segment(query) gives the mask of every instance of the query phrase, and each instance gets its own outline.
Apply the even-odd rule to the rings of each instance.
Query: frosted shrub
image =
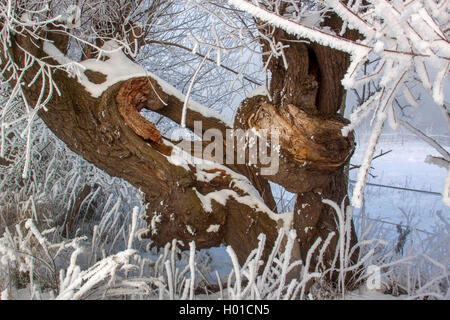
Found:
[[[78,246],[78,242],[82,240],[81,238],[75,238],[71,240],[62,240],[58,235],[54,228],[40,232],[31,218],[22,223],[17,224],[12,232],[7,228],[2,238],[0,238],[0,271],[8,283],[0,283],[4,290],[11,290],[12,287],[29,287],[30,291],[30,296],[32,299],[38,297],[41,290],[50,290],[54,295],[57,291],[58,285],[58,270],[68,265],[67,259],[70,253],[71,249]]]
[[[8,230],[0,240],[1,272],[14,269],[25,275],[30,298],[39,300],[48,289],[56,299],[198,299],[203,291],[214,298],[229,299],[332,299],[346,297],[349,293],[344,280],[349,272],[355,276],[354,282],[364,289],[368,275],[365,269],[372,264],[382,269],[382,284],[379,291],[401,294],[406,298],[415,299],[429,298],[448,299],[449,295],[448,245],[449,226],[447,221],[436,227],[436,234],[420,241],[417,245],[406,242],[403,255],[396,254],[395,246],[382,240],[366,238],[372,226],[368,227],[358,244],[350,248],[347,241],[348,226],[340,217],[352,215],[352,207],[345,209],[327,201],[336,211],[338,220],[344,222],[342,233],[332,266],[328,270],[321,269],[321,256],[333,235],[324,240],[318,239],[309,251],[306,261],[295,260],[292,254],[296,238],[295,230],[288,232],[281,230],[268,257],[264,261],[263,256],[266,239],[264,235],[260,234],[258,247],[250,253],[244,265],[240,266],[231,246],[226,249],[233,268],[224,284],[217,273],[217,292],[211,292],[204,284],[209,282],[196,255],[195,244],[191,242],[189,252],[184,253],[179,249],[177,240],[168,243],[160,253],[150,251],[146,253],[134,248],[142,246],[138,231],[139,208],[135,207],[131,215],[131,220],[124,230],[123,249],[106,255],[107,244],[99,239],[99,226],[94,227],[93,236],[65,241],[56,235],[55,229],[39,232],[32,219],[17,225],[14,235]],[[3,287],[3,298],[14,298],[13,282]],[[310,271],[310,260],[316,249],[319,253],[319,262],[314,270]],[[339,286],[332,286],[328,280],[329,273],[338,273]],[[104,256],[93,260],[94,246],[99,243]],[[358,247],[359,257],[356,263],[351,263],[349,258]]]
[[[90,240],[92,249],[84,263],[85,267],[108,255],[123,249],[127,244],[125,238],[131,209],[140,203],[136,195],[137,191],[124,181],[110,177],[73,153],[45,127],[42,121],[34,121],[30,145],[20,134],[20,130],[24,130],[28,124],[22,123],[12,128],[4,128],[4,141],[0,166],[0,234],[2,246],[0,258],[3,262],[0,266],[0,290],[16,286],[20,287],[35,286],[40,289],[51,288],[54,292],[58,286],[58,273],[60,268],[67,266],[68,261],[58,265],[55,261],[61,259],[61,255],[68,250],[66,243],[86,235]],[[31,161],[28,166],[29,175],[22,177],[24,155],[28,151]],[[44,236],[39,243],[35,238],[39,231]],[[55,250],[61,246],[65,248],[61,253]],[[33,234],[26,226],[33,226]],[[18,108],[24,102],[17,101]]]
[[[370,256],[365,262],[366,267],[370,265],[375,266],[381,271],[381,285],[378,291],[407,299],[450,299],[449,284],[450,264],[449,255],[450,225],[448,219],[439,212],[435,212],[440,220],[436,221],[431,233],[416,228],[409,224],[403,228],[397,225],[397,229],[403,229],[396,234],[383,220],[368,221],[362,222],[357,219],[357,226],[365,226],[360,230],[359,241],[361,247],[360,256],[366,255],[371,252]],[[360,281],[364,288],[369,275],[368,273],[361,273]],[[409,230],[406,236],[405,230]],[[401,242],[401,248],[398,247]]]

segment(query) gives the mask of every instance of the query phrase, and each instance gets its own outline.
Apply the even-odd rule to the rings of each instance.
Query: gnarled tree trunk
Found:
[[[293,217],[292,226],[297,232],[301,259],[305,261],[309,250],[319,237],[323,242],[331,233],[335,234],[323,256],[324,268],[329,268],[334,258],[339,238],[339,227],[334,209],[321,201],[327,199],[348,205],[347,192],[348,181],[344,169],[354,150],[353,135],[349,135],[348,139],[343,139],[338,131],[349,122],[340,115],[345,106],[345,91],[341,83],[349,64],[349,56],[345,53],[293,36],[280,29],[268,26],[265,31],[273,37],[275,43],[281,42],[285,47],[283,56],[267,61],[267,56],[263,56],[264,63],[268,63],[268,68],[271,74],[269,93],[272,105],[268,108],[264,107],[266,101],[259,104],[265,112],[265,116],[259,116],[259,126],[282,122],[289,123],[281,130],[285,135],[285,151],[295,158],[296,164],[306,170],[303,175],[280,172],[275,179],[271,179],[297,195]],[[331,13],[322,23],[338,33],[343,22],[335,14]],[[360,36],[356,31],[348,30],[344,36],[352,40]],[[358,241],[352,224],[350,244],[353,245]],[[313,255],[310,269],[315,269],[317,262],[317,255]],[[270,51],[269,43],[263,42],[264,51]],[[351,259],[354,263],[357,258],[358,252],[356,249]],[[336,274],[331,274],[331,278],[336,280]],[[250,111],[244,110],[245,115]],[[240,110],[249,108],[245,106]]]
[[[260,129],[275,127],[280,130],[280,168],[277,174],[266,176],[258,175],[258,165],[230,164],[210,168],[194,163],[178,163],[177,148],[150,123],[139,115],[141,108],[149,109],[180,123],[183,103],[178,97],[166,93],[156,80],[151,78],[136,78],[114,84],[98,98],[94,98],[81,84],[61,70],[55,70],[53,77],[61,95],[54,94],[47,106],[48,111],[40,110],[39,115],[47,125],[69,148],[112,176],[123,178],[145,193],[147,220],[149,227],[147,235],[156,246],[163,246],[174,238],[184,241],[184,248],[188,248],[188,242],[196,240],[197,248],[206,248],[223,244],[231,245],[237,254],[240,263],[244,262],[250,252],[257,246],[259,233],[267,235],[266,251],[270,251],[280,228],[284,223],[284,215],[277,215],[268,180],[275,182],[298,195],[291,227],[297,230],[299,242],[293,257],[306,258],[306,253],[319,236],[324,240],[330,232],[338,233],[333,209],[322,203],[321,199],[330,199],[339,203],[345,198],[347,185],[343,171],[353,151],[354,146],[352,137],[342,137],[340,129],[347,122],[337,114],[345,96],[340,81],[349,61],[346,55],[321,46],[292,42],[286,52],[288,68],[284,68],[280,59],[273,59],[269,65],[272,75],[270,90],[272,100],[262,96],[254,97],[243,102],[235,121],[235,128]],[[16,34],[12,40],[13,45],[8,53],[19,66],[25,66],[23,48],[36,57],[52,62],[42,50],[42,43]],[[225,134],[226,124],[215,118],[209,118],[196,111],[188,110],[186,126],[193,130],[195,121],[202,121],[203,131],[214,127]],[[36,62],[24,75],[23,81],[34,85],[22,87],[31,106],[37,100],[41,91],[40,81],[32,81],[40,69]],[[326,263],[333,259],[337,238],[335,236],[325,255]],[[91,72],[88,76],[92,82],[103,82],[105,77]],[[277,29],[277,38],[297,40]]]

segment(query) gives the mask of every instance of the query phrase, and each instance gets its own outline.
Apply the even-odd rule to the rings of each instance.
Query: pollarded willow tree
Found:
[[[309,249],[320,240],[327,245],[320,258],[325,269],[333,263],[340,234],[343,230],[335,211],[321,200],[330,199],[337,203],[346,203],[347,183],[344,170],[354,150],[352,130],[359,121],[373,112],[375,121],[374,133],[362,167],[352,204],[358,206],[375,145],[386,118],[392,126],[397,126],[393,99],[401,89],[414,102],[409,86],[415,69],[425,87],[432,90],[434,98],[448,117],[443,101],[442,84],[447,73],[449,55],[447,17],[441,13],[446,1],[303,1],[249,1],[241,0],[165,1],[161,0],[97,1],[1,0],[1,63],[3,79],[10,87],[11,97],[2,107],[2,143],[18,121],[32,121],[38,116],[72,150],[110,175],[125,179],[145,194],[148,229],[147,235],[157,247],[177,238],[186,244],[194,239],[199,249],[225,244],[231,245],[242,263],[257,245],[259,234],[264,233],[269,244],[273,244],[280,228],[294,228],[299,236],[293,257],[305,260]],[[253,59],[260,59],[266,74],[266,89],[245,99],[236,112],[234,123],[229,123],[212,111],[192,101],[189,97],[192,88],[200,76],[213,78],[216,73],[200,74],[205,66],[231,74],[234,79],[251,85],[257,82],[245,72],[253,67]],[[243,163],[224,160],[231,154],[236,159],[240,150],[232,147],[239,138],[214,142],[214,152],[195,153],[196,145],[208,149],[214,137],[227,136],[227,129],[239,129],[260,132],[265,129],[276,129],[279,134],[279,171],[263,174],[263,161],[248,161]],[[200,61],[196,69],[184,61],[185,95],[151,72],[155,61],[172,61],[167,55],[172,49],[185,51]],[[180,124],[205,140],[192,142],[192,155],[160,131],[156,125],[142,116],[143,109]],[[381,86],[352,117],[351,123],[342,117],[347,89],[376,79]],[[275,182],[297,196],[293,214],[277,213],[269,181]],[[445,66],[432,84],[427,70],[428,61]],[[367,75],[361,78],[360,68],[375,58],[378,65]],[[17,98],[23,101],[23,111],[17,116]],[[162,70],[170,83],[173,69]],[[357,240],[352,230],[350,244]],[[30,124],[23,135],[32,131]],[[441,160],[448,161],[448,152]]]

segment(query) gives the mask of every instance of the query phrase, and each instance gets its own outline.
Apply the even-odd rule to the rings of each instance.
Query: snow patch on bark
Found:
[[[246,177],[233,171],[225,166],[211,161],[194,157],[178,147],[166,141],[167,144],[173,147],[171,156],[167,156],[168,161],[175,165],[180,166],[189,171],[191,170],[189,165],[196,167],[195,173],[196,177],[199,181],[208,182],[208,179],[212,179],[218,175],[206,171],[214,169],[231,177],[230,187],[234,187],[241,190],[246,194],[242,196],[233,190],[225,189],[211,192],[205,195],[203,195],[193,188],[202,203],[203,209],[207,212],[212,212],[212,199],[224,206],[227,200],[231,198],[242,204],[246,205],[258,211],[266,213],[273,220],[278,221],[285,218],[283,214],[277,214],[268,208],[259,193],[249,181]]]
[[[209,232],[218,232],[220,228],[220,225],[216,224],[212,225],[210,225],[206,231]]]
[[[97,59],[89,59],[78,63],[71,60],[50,42],[44,42],[43,50],[52,58],[58,62],[68,72],[70,76],[76,77],[77,79],[93,97],[98,98],[109,88],[118,82],[140,77],[150,77],[156,80],[166,94],[174,96],[181,101],[185,101],[186,97],[177,89],[165,81],[154,74],[146,70],[138,64],[130,60],[116,41],[112,40],[105,43],[102,47],[102,51]],[[191,99],[188,99],[187,108],[191,110],[199,113],[205,117],[218,119],[225,125],[229,127],[233,127],[232,123],[224,120],[219,114]],[[87,70],[101,73],[106,76],[106,81],[99,84],[92,83],[84,73]],[[107,58],[105,62],[100,58]]]

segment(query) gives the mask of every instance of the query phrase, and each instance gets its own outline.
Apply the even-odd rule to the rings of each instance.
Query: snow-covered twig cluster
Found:
[[[414,220],[418,219],[419,214],[414,207],[409,213],[400,210],[406,220],[404,224],[397,224],[393,229],[391,223],[378,219],[369,219],[364,215],[355,217],[355,224],[358,234],[361,257],[371,253],[365,262],[365,266],[375,266],[380,272],[380,291],[396,296],[401,296],[405,299],[422,299],[426,298],[437,299],[448,299],[450,295],[449,240],[449,219],[439,211],[434,213],[438,218],[430,232],[414,227]],[[369,280],[370,274],[366,273],[360,275],[360,281]]]
[[[305,261],[296,260],[293,255],[297,232],[293,230],[287,233],[281,230],[269,255],[263,260],[266,238],[260,234],[258,247],[250,253],[244,265],[240,266],[232,247],[226,248],[232,267],[225,284],[216,271],[218,293],[209,293],[213,298],[240,299],[306,299],[347,297],[349,292],[345,285],[348,272],[356,276],[355,283],[363,287],[369,275],[365,272],[365,267],[375,264],[382,272],[382,290],[389,290],[393,294],[403,294],[405,298],[417,299],[428,298],[448,299],[450,291],[447,261],[449,225],[445,217],[441,217],[443,223],[436,232],[414,246],[410,243],[403,244],[402,253],[389,249],[386,241],[376,239],[373,229],[373,224],[364,229],[360,240],[354,247],[349,244],[351,226],[348,219],[352,214],[352,207],[345,209],[332,202],[324,201],[334,208],[341,233],[332,266],[327,269],[323,268],[323,255],[333,237],[333,233],[324,241],[319,238],[309,251]],[[28,276],[22,285],[28,288],[29,294],[20,293],[21,297],[27,296],[33,299],[62,299],[198,299],[202,289],[208,294],[210,281],[209,270],[203,268],[196,252],[194,243],[190,243],[190,249],[187,254],[180,252],[177,239],[166,245],[163,251],[157,254],[134,249],[139,237],[137,229],[138,208],[134,207],[131,221],[124,233],[123,246],[104,254],[110,244],[101,241],[102,237],[96,226],[92,236],[67,240],[60,239],[55,228],[41,232],[32,219],[16,225],[14,234],[7,230],[0,240],[0,255],[2,263],[11,270],[16,269]],[[12,283],[3,290],[2,299],[14,299],[19,294]],[[328,286],[328,275],[338,273],[339,285],[335,288]],[[104,252],[102,258],[92,259],[94,247],[98,247]],[[311,271],[311,260],[316,250],[319,254],[317,266]],[[359,249],[359,258],[352,262],[351,256]],[[107,213],[99,223],[103,225],[108,218]]]
[[[0,31],[1,61],[2,68],[0,77],[2,87],[9,86],[7,98],[1,103],[0,116],[0,157],[5,157],[6,142],[11,131],[16,130],[17,124],[25,121],[26,125],[19,134],[28,141],[25,153],[22,176],[28,178],[31,158],[32,128],[40,109],[47,110],[46,106],[54,95],[60,95],[60,91],[52,75],[57,68],[64,71],[70,76],[79,78],[84,76],[85,69],[79,62],[88,58],[101,57],[105,54],[104,43],[114,40],[127,55],[135,57],[138,50],[138,41],[149,33],[155,19],[165,13],[172,4],[158,0],[117,2],[113,1],[102,2],[86,0],[75,6],[72,1],[32,0],[1,0],[0,7],[1,27]],[[54,55],[56,41],[50,40],[49,33],[68,40],[67,55]],[[32,102],[25,96],[24,87],[38,87],[41,92],[36,92],[37,99]],[[35,53],[37,47],[46,52],[54,61]],[[33,77],[30,81],[24,76],[34,68]],[[20,38],[32,40],[32,47],[28,47]],[[22,62],[18,62],[17,57],[21,57]]]
[[[268,258],[264,262],[262,259],[263,252],[265,247],[266,237],[262,233],[259,237],[259,241],[258,248],[252,251],[249,255],[244,265],[240,268],[235,254],[231,247],[227,247],[227,251],[231,258],[233,265],[233,269],[228,278],[228,294],[230,298],[239,300],[244,299],[258,300],[262,299],[281,300],[296,299],[300,294],[303,296],[306,286],[309,285],[311,280],[320,276],[319,273],[309,273],[305,271],[302,279],[299,280],[298,273],[302,264],[301,260],[297,260],[292,259],[292,251],[296,237],[296,233],[294,229],[288,233],[283,251],[281,248],[285,236],[284,231],[280,231],[276,241]]]
[[[58,235],[54,228],[45,231],[41,233],[32,219],[28,219],[25,223],[15,224],[15,230],[10,231],[7,227],[4,235],[0,240],[0,256],[1,258],[0,273],[6,273],[10,276],[3,275],[6,279],[18,281],[21,276],[27,278],[22,280],[29,283],[30,293],[30,298],[40,298],[39,294],[43,287],[47,287],[55,293],[58,282],[58,269],[64,265],[64,260],[67,256],[67,251],[77,246],[82,239],[76,238],[66,241],[55,242],[49,241],[47,237],[57,237]],[[8,283],[4,290],[5,294],[10,295],[11,287],[19,286],[25,283]],[[11,274],[15,274],[16,280]],[[3,270],[6,266],[7,271]]]
[[[66,266],[70,249],[66,244],[71,243],[82,236],[88,236],[92,244],[86,263],[91,264],[126,247],[128,240],[128,222],[132,216],[125,214],[134,206],[139,204],[139,199],[135,198],[136,190],[123,181],[108,176],[73,153],[46,128],[42,121],[38,120],[33,123],[30,151],[31,159],[28,178],[21,178],[24,151],[28,145],[27,140],[20,137],[20,133],[28,123],[19,121],[7,134],[5,146],[5,156],[0,164],[0,233],[2,237],[1,260],[7,264],[0,265],[0,289],[7,287],[19,287],[31,281],[35,286],[30,288],[35,295],[35,287],[52,287],[55,291],[58,284],[58,270]],[[27,231],[26,226],[33,227],[33,233]],[[45,237],[36,238],[39,232]],[[62,245],[66,249],[57,251]]]

